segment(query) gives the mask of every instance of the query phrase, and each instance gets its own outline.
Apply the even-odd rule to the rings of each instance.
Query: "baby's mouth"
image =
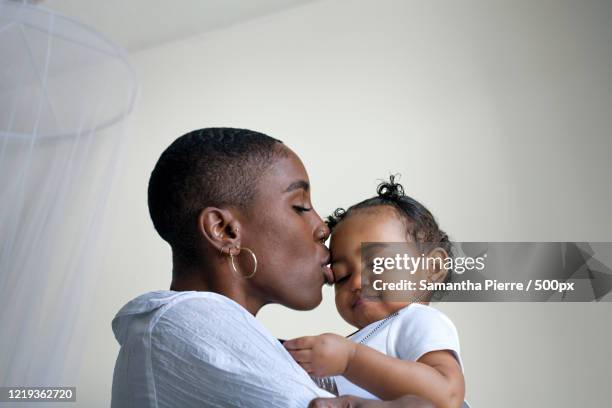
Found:
[[[353,301],[351,308],[356,308],[360,306],[362,306],[373,301],[373,300],[368,298],[367,296],[363,296],[363,294],[359,296]]]
[[[353,301],[351,308],[355,308],[363,304],[366,300],[360,296]]]

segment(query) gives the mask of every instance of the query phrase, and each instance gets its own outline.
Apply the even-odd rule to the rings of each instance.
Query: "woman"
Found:
[[[131,301],[120,310],[113,321],[113,330],[121,346],[114,373],[112,399],[112,407],[193,407],[197,406],[304,407],[316,397],[334,397],[315,385],[308,375],[297,365],[283,347],[254,317],[264,304],[279,303],[296,310],[310,310],[322,301],[321,285],[334,279],[327,265],[329,254],[324,243],[330,232],[311,205],[308,176],[299,158],[280,141],[254,131],[225,128],[209,128],[191,132],[177,139],[162,154],[151,175],[148,194],[149,210],[155,228],[172,249],[173,277],[170,290],[147,293]],[[311,406],[379,406],[380,402],[345,398],[332,400],[322,399],[313,402]],[[420,400],[407,398],[395,404],[421,404]]]

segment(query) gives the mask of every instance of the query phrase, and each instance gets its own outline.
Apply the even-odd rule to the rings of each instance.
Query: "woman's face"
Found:
[[[385,206],[380,206],[369,209],[362,209],[350,214],[336,226],[332,235],[330,244],[331,254],[331,267],[334,275],[335,287],[335,300],[337,309],[345,321],[358,328],[362,328],[373,322],[383,319],[392,313],[406,306],[410,302],[391,302],[371,300],[362,297],[361,278],[361,243],[366,242],[406,242],[405,226],[393,208]]]
[[[332,282],[333,276],[328,266],[329,252],[324,243],[330,231],[311,205],[309,178],[301,161],[289,148],[281,147],[287,151],[286,157],[279,158],[260,179],[254,204],[241,222],[243,226],[243,245],[253,250],[259,261],[258,271],[250,281],[252,289],[267,303],[279,303],[288,307],[300,310],[308,310],[317,306],[322,300],[322,285],[327,281]]]

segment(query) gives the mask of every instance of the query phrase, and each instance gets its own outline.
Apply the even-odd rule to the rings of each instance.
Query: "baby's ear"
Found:
[[[429,281],[434,282],[444,282],[449,272],[445,267],[446,261],[448,257],[448,252],[444,249],[440,247],[436,247],[428,253],[427,258],[427,263],[428,267],[427,272],[427,277]]]

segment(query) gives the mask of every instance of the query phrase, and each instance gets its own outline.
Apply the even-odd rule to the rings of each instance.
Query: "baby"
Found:
[[[450,256],[451,246],[446,234],[440,230],[432,214],[420,203],[404,194],[402,186],[391,180],[378,186],[378,195],[350,207],[347,211],[338,210],[327,220],[332,232],[330,245],[336,307],[342,318],[360,330],[346,338],[333,334],[303,337],[287,341],[283,344],[296,361],[313,377],[333,376],[339,396],[349,394],[367,398],[390,400],[409,394],[421,396],[441,408],[456,408],[464,406],[465,387],[458,335],[453,323],[442,313],[428,305],[432,292],[416,292],[415,298],[396,301],[368,299],[362,292],[361,271],[361,244],[365,242],[390,242],[425,243],[430,247],[426,253],[426,257],[445,259]],[[442,267],[441,261],[427,268],[416,271],[419,278],[434,282],[445,281],[451,272]]]

